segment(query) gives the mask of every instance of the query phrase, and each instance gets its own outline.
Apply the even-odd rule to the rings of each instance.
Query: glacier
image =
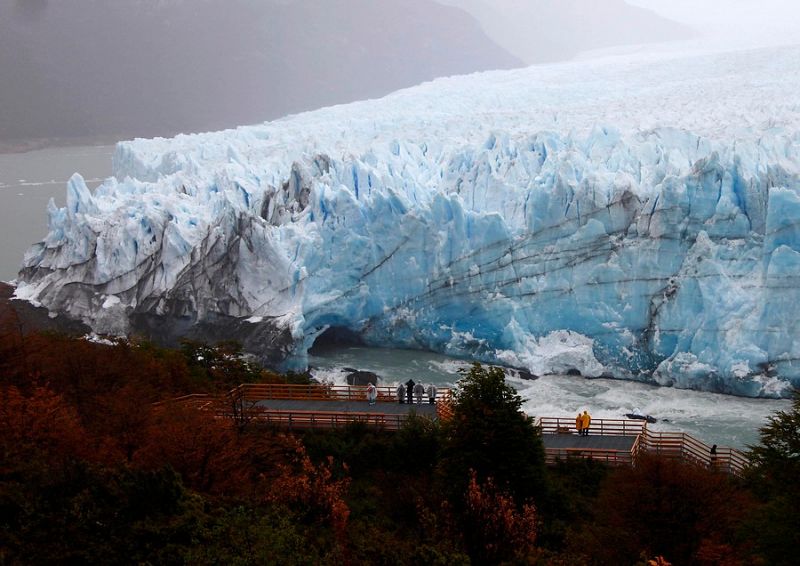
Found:
[[[114,174],[92,193],[77,173],[68,183],[66,207],[48,206],[48,234],[25,254],[15,296],[86,322],[98,333],[147,335],[169,343],[185,336],[214,340],[235,338],[271,367],[305,369],[308,350],[326,330],[344,331],[369,345],[428,350],[523,368],[535,374],[574,372],[755,397],[786,397],[800,382],[800,48],[793,46],[736,52],[627,55],[440,79],[378,99],[328,108],[227,131],[118,143],[114,157]]]

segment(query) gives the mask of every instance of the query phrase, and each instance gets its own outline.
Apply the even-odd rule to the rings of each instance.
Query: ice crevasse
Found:
[[[376,100],[333,107],[227,131],[119,143],[114,156],[114,175],[92,193],[78,174],[68,182],[66,208],[49,207],[49,234],[27,252],[17,283],[17,296],[87,322],[99,333],[146,333],[169,342],[184,336],[237,339],[271,366],[305,368],[309,346],[328,328],[344,329],[370,345],[425,349],[523,368],[535,374],[573,371],[751,396],[787,396],[800,376],[800,47],[782,47],[747,52],[616,57],[441,79]]]

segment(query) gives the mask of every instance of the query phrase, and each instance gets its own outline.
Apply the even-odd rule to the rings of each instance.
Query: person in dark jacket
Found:
[[[413,391],[415,384],[416,383],[412,380],[414,379],[410,379],[404,384],[406,385],[406,389],[407,403],[409,404],[413,404]]]

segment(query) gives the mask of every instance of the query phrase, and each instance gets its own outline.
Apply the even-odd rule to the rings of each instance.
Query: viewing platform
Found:
[[[399,403],[395,387],[378,386],[375,404],[367,401],[367,386],[345,386],[322,384],[295,385],[283,384],[243,384],[222,396],[188,395],[158,405],[177,402],[190,405],[245,424],[273,426],[292,430],[326,429],[343,427],[356,422],[390,431],[399,430],[412,413],[436,420],[447,420],[452,416],[453,400],[451,389],[437,388],[435,403],[431,404],[426,394],[420,403]],[[649,431],[646,421],[629,419],[593,419],[587,436],[577,434],[574,417],[541,417],[535,422],[541,431],[548,465],[572,458],[589,459],[611,465],[634,465],[641,454],[652,454],[677,459],[738,476],[742,475],[748,460],[741,451],[728,447],[718,447],[715,454],[711,454],[711,447],[685,433]]]
[[[536,421],[542,432],[547,464],[553,464],[557,461],[572,458],[585,458],[613,465],[635,465],[636,458],[645,453],[683,460],[694,464],[734,475],[741,476],[748,460],[743,452],[729,447],[717,447],[715,455],[711,453],[711,447],[687,434],[675,432],[656,432],[648,430],[646,421],[627,419],[592,419],[588,435],[582,436],[575,430],[575,417],[541,417]]]
[[[284,384],[242,384],[223,396],[191,395],[179,398],[173,401],[193,404],[202,409],[211,410],[220,415],[244,422],[263,425],[272,425],[293,430],[336,428],[358,422],[388,430],[399,430],[412,412],[433,419],[446,419],[451,415],[452,399],[451,390],[439,387],[432,405],[427,394],[423,395],[422,402],[407,403],[407,397],[403,396],[404,403],[397,402],[396,387],[378,386],[375,404],[370,404],[367,399],[367,386],[344,386],[321,384],[298,385]]]

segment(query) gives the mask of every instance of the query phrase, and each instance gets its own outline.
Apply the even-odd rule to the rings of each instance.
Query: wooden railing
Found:
[[[250,424],[270,425],[291,430],[325,429],[338,428],[354,423],[363,423],[370,426],[393,431],[401,428],[406,419],[407,415],[402,414],[390,415],[378,413],[359,413],[332,411],[271,410],[262,408],[258,409],[248,414]]]
[[[250,401],[275,399],[298,400],[356,401],[362,401],[366,399],[367,386],[357,386],[314,384],[301,385],[293,384],[243,384],[231,391],[231,395]],[[397,403],[396,386],[377,386],[377,401]],[[447,402],[451,397],[450,389],[437,387],[436,402],[443,401]],[[421,399],[423,403],[429,403],[429,398],[426,392]]]
[[[648,429],[645,421],[625,419],[592,419],[589,435],[620,436],[635,436],[636,440],[630,453],[626,451],[573,448],[548,448],[545,453],[548,463],[571,456],[589,458],[614,464],[635,464],[636,457],[641,453],[656,454],[663,457],[673,458],[734,475],[741,476],[748,462],[743,452],[729,447],[717,447],[715,456],[710,453],[711,447],[688,434],[673,432],[654,432]],[[575,417],[541,417],[536,421],[543,434],[576,434]]]
[[[620,436],[636,436],[642,433],[646,428],[646,422],[644,421],[625,419],[593,419],[590,424],[589,435]],[[575,417],[540,417],[537,421],[537,425],[540,427],[543,434],[576,434],[575,421]]]
[[[747,459],[743,452],[729,447],[717,447],[715,456],[710,453],[711,447],[687,434],[674,432],[654,432],[647,429],[642,436],[643,450],[650,454],[657,454],[663,457],[674,458],[735,475],[741,476],[748,463]]]
[[[199,408],[205,408],[217,402],[220,398],[209,394],[190,394],[175,398],[153,403],[153,407],[164,407],[173,404],[178,404],[192,406]]]
[[[311,401],[366,401],[367,386],[342,386],[315,384],[303,385],[275,384],[243,384],[222,395],[198,394],[188,395],[156,403],[155,407],[166,407],[176,404],[193,407],[211,413],[220,418],[231,419],[242,425],[251,424],[267,424],[293,429],[336,428],[356,421],[387,430],[398,430],[407,419],[408,413],[390,414],[371,412],[275,409],[259,405],[260,401],[273,399]],[[436,401],[437,417],[443,420],[452,416],[452,392],[446,388],[437,388]],[[377,401],[383,403],[397,403],[396,387],[379,386]],[[429,404],[427,393],[423,398],[423,404]]]
[[[452,393],[450,389],[444,389],[441,396],[437,395],[437,416],[440,421],[443,422],[449,421],[453,416],[453,409],[454,401]]]
[[[545,452],[545,458],[546,464],[550,465],[554,464],[557,460],[565,460],[571,458],[585,458],[611,465],[631,465],[635,462],[636,454],[634,450],[630,452],[620,450],[602,449],[576,448],[547,448]]]

